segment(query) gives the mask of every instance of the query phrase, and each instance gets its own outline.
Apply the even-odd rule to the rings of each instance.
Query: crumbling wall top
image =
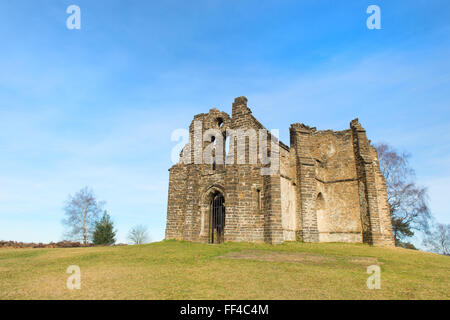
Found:
[[[365,131],[365,130],[359,122],[358,118],[356,118],[350,122],[350,126],[352,130],[353,129],[357,131]]]
[[[247,106],[248,99],[244,96],[240,96],[240,97],[235,98],[233,105],[234,108],[234,106],[238,106],[242,105]]]
[[[307,133],[311,133],[316,131],[317,130],[316,127],[311,127],[306,125],[302,123],[293,123],[295,124],[291,124],[291,130],[294,130]]]

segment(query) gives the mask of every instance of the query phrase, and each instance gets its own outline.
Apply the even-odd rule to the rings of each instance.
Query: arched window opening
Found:
[[[257,188],[259,189],[256,189],[257,203],[257,208],[258,212],[261,212],[262,210],[262,198],[261,189]]]
[[[215,171],[216,169],[216,155],[217,143],[216,138],[213,134],[211,137],[211,142],[213,145],[214,146],[212,150],[212,170]]]
[[[228,135],[225,135],[224,150],[223,156],[224,162],[225,167],[227,164],[227,157],[230,147],[230,140]]]
[[[317,211],[322,210],[326,209],[325,208],[325,201],[323,196],[322,193],[319,193],[316,200],[316,209]]]
[[[326,212],[326,205],[324,197],[322,193],[317,194],[316,203],[316,211],[317,227],[319,234],[319,240],[321,239],[322,235],[322,233],[329,229],[329,218]]]

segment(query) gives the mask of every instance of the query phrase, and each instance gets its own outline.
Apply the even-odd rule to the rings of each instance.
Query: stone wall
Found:
[[[280,177],[281,205],[283,240],[288,241],[295,241],[298,228],[297,223],[296,211],[297,205],[297,195],[296,197],[297,190],[295,180],[295,167],[293,164],[293,155],[288,149],[282,148],[280,150]]]
[[[318,224],[319,237],[319,241],[324,242],[362,242],[361,234],[360,211],[356,170],[352,136],[351,130],[335,132],[329,130],[315,132],[311,134],[311,147],[310,152],[315,161],[316,185],[316,190],[317,194],[316,199],[321,204],[321,208],[316,208]]]

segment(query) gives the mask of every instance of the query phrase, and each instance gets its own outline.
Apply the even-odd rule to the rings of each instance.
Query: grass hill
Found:
[[[323,243],[319,244],[303,243],[286,243],[274,246],[264,244],[230,243],[215,245],[175,241],[165,241],[146,245],[132,246],[55,249],[0,249],[0,299],[450,299],[450,257],[399,248],[381,248],[360,244]],[[367,266],[375,264],[381,266],[381,290],[371,290],[367,288],[366,281],[369,276],[366,272]],[[78,265],[81,269],[81,290],[67,290],[66,283],[69,276],[66,271],[70,265]]]

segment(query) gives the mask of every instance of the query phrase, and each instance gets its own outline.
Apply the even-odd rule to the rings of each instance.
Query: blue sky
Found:
[[[0,239],[39,242],[57,241],[62,238],[63,205],[66,198],[86,185],[92,187],[99,198],[107,202],[106,207],[117,224],[119,242],[125,242],[127,231],[135,224],[147,225],[153,240],[161,240],[164,235],[171,150],[177,143],[170,140],[173,130],[188,127],[193,115],[216,107],[229,113],[234,97],[246,95],[255,116],[269,129],[280,129],[281,140],[289,144],[289,124],[300,121],[320,129],[347,129],[351,120],[358,116],[373,142],[387,142],[399,150],[410,152],[418,183],[428,187],[433,214],[441,222],[450,223],[449,203],[450,183],[450,1],[312,1],[246,1],[242,0],[162,1],[0,0]],[[68,30],[66,8],[73,3],[81,8],[81,30]],[[374,3],[381,8],[381,30],[368,30],[366,8]]]

